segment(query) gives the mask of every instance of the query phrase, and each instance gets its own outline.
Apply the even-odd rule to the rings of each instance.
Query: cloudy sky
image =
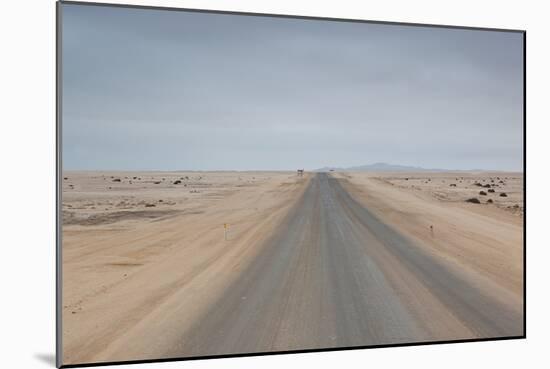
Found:
[[[62,11],[63,37],[63,169],[188,170],[312,169],[327,166],[344,167],[379,162],[435,168],[522,170],[523,54],[522,33],[512,33],[246,16],[87,6],[65,4]]]

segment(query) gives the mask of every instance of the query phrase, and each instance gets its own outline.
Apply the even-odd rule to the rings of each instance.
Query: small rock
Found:
[[[471,203],[480,204],[480,200],[476,198],[470,198],[464,201]]]

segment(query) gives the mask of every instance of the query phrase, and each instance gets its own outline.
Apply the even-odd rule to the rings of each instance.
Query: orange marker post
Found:
[[[224,240],[227,241],[227,233],[229,226],[229,224],[228,223],[224,223]]]

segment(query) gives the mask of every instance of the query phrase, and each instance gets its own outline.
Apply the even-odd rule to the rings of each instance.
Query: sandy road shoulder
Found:
[[[385,222],[413,240],[427,252],[454,266],[465,274],[472,276],[479,276],[514,297],[515,305],[520,306],[523,292],[523,230],[520,218],[500,209],[496,209],[479,211],[463,204],[440,201],[423,194],[394,186],[361,173],[335,173],[335,177],[340,179],[346,190]]]
[[[122,360],[130,356],[137,359],[155,358],[173,338],[178,337],[233,279],[237,277],[259,251],[258,247],[273,231],[297,198],[307,186],[308,178],[298,178],[288,174],[256,186],[249,186],[240,191],[232,193],[214,206],[208,206],[204,213],[172,218],[165,221],[147,223],[144,227],[137,227],[131,231],[118,233],[115,237],[97,238],[95,247],[105,252],[89,254],[88,258],[67,266],[66,280],[71,283],[71,275],[86,273],[86,279],[95,281],[96,287],[100,292],[81,304],[81,309],[74,314],[68,311],[64,312],[65,363]],[[223,223],[231,223],[231,230],[227,241],[223,240]],[[127,265],[121,266],[111,260],[125,260]],[[103,273],[106,268],[116,268],[113,273]],[[102,285],[109,286],[102,291]]]

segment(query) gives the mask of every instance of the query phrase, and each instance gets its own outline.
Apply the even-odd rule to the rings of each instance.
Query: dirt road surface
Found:
[[[264,244],[259,254],[211,307],[164,352],[165,357],[214,355],[349,346],[357,346],[467,338],[518,336],[523,334],[522,302],[513,294],[488,278],[469,269],[462,270],[459,266],[427,251],[384,222],[360,203],[345,189],[340,180],[320,172],[312,178],[303,194],[290,211],[280,227]]]

